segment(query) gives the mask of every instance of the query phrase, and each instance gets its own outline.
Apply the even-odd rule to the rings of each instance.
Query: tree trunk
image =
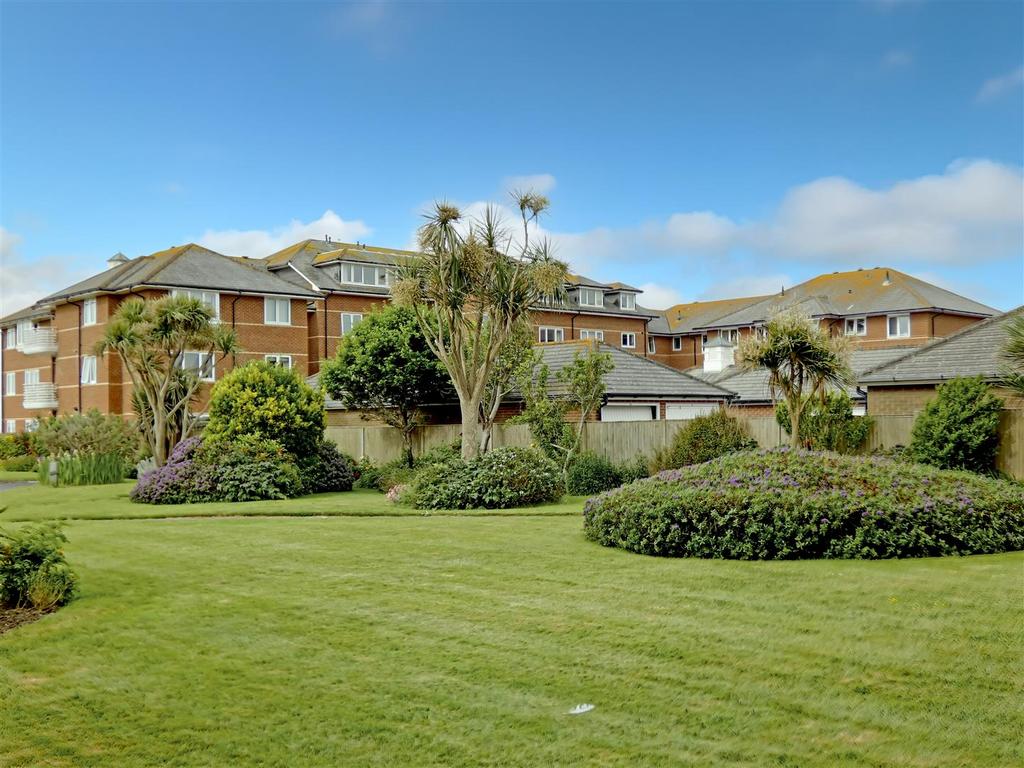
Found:
[[[154,408],[154,422],[153,426],[154,436],[153,445],[154,461],[157,467],[161,467],[165,465],[168,457],[167,448],[167,423],[165,415]]]
[[[479,400],[463,399],[460,404],[461,408],[462,436],[461,453],[463,460],[470,460],[476,458],[480,455],[481,437],[481,430],[479,420]]]
[[[790,423],[791,427],[790,432],[790,446],[794,449],[800,449],[800,444],[799,425],[801,413],[797,406],[797,403],[790,403],[789,407]]]

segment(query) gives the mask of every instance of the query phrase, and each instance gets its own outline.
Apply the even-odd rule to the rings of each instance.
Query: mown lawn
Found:
[[[426,512],[389,503],[383,494],[370,490],[313,495],[295,499],[239,503],[217,503],[170,505],[133,504],[128,497],[135,481],[118,484],[74,487],[60,487],[38,486],[11,488],[0,493],[0,523],[50,519],[107,519],[212,516],[415,516],[445,514],[480,515],[579,515],[582,505],[582,498],[566,497],[562,502],[523,509],[494,512],[475,510],[444,512]]]
[[[476,516],[197,518],[154,520],[74,520],[68,524],[69,556],[81,575],[81,598],[56,613],[0,637],[0,766],[637,766],[669,765],[912,766],[1005,766],[1021,764],[1022,554],[920,561],[748,563],[655,559],[599,547],[584,540],[576,516]],[[35,490],[54,515],[66,513],[42,487]],[[569,708],[584,702],[596,705],[587,715],[568,716]],[[352,494],[351,502],[372,505],[374,496]]]

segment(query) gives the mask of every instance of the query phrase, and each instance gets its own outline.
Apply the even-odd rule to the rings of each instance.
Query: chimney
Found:
[[[704,372],[717,373],[735,364],[735,346],[724,337],[720,336],[708,341],[704,348],[703,367]]]
[[[118,252],[106,260],[108,268],[113,268],[130,261],[122,252]]]

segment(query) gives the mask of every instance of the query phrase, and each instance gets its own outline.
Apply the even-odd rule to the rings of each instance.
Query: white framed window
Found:
[[[97,384],[97,357],[90,355],[82,356],[81,379],[81,384]]]
[[[767,337],[767,328],[763,325],[757,325],[752,328],[757,339],[762,339]]]
[[[738,343],[739,337],[739,329],[727,329],[719,331],[719,337],[733,344]]]
[[[179,365],[182,369],[195,372],[201,381],[215,381],[215,370],[214,359],[211,353],[191,351],[184,352],[179,360]]]
[[[708,334],[701,334],[701,349],[703,353],[707,345],[708,341]]]
[[[184,296],[196,299],[200,301],[210,309],[215,320],[219,321],[220,317],[220,308],[219,293],[212,291],[208,291],[189,289],[177,289],[171,292],[173,296]]]
[[[352,331],[354,327],[362,321],[363,317],[363,313],[342,313],[340,331],[342,336],[343,336]]]
[[[95,325],[97,322],[97,302],[96,298],[90,298],[84,300],[82,307],[82,322],[83,326]]]
[[[17,395],[17,387],[16,383],[17,377],[16,372],[6,372],[4,379],[4,395]]]
[[[847,336],[865,336],[867,332],[867,317],[850,317],[845,319],[844,324],[844,334]]]
[[[560,327],[551,327],[541,326],[538,330],[538,341],[541,343],[562,342],[564,339],[564,329]]]
[[[25,386],[34,385],[40,383],[40,373],[39,369],[30,369],[24,371],[24,375],[23,377]]]
[[[15,349],[17,345],[17,333],[15,327],[11,327],[5,330],[5,349]]]
[[[631,332],[625,332],[621,334],[621,346],[624,348],[636,348],[636,334]]]
[[[340,282],[348,284],[386,287],[390,285],[390,270],[383,266],[366,264],[348,263],[343,262],[340,266],[339,272]]]
[[[631,293],[622,293],[620,296],[620,308],[630,310],[634,310],[636,306],[636,295]]]
[[[264,321],[267,324],[280,325],[291,325],[291,302],[289,298],[264,297]]]
[[[38,419],[32,418],[27,418],[25,421],[25,432],[33,432],[37,430],[38,426]]]
[[[12,434],[17,431],[15,419],[9,419],[5,421],[4,429],[5,433]]]
[[[677,352],[682,350],[682,337],[678,336],[674,336],[672,339],[672,350]]]
[[[604,330],[588,329],[580,329],[579,334],[579,338],[583,340],[591,340],[604,341]]]
[[[265,356],[265,359],[268,363],[290,369],[292,366],[292,355],[269,354]]]
[[[23,344],[29,337],[29,331],[32,330],[33,326],[32,322],[28,320],[17,320],[16,337],[16,346],[19,344]]]
[[[579,304],[582,306],[603,307],[603,291],[593,288],[580,288],[579,293]]]
[[[887,316],[888,338],[906,338],[910,337],[910,314],[899,314]]]
[[[649,354],[655,354],[656,350],[656,341],[654,337],[649,336],[647,340],[647,349]]]

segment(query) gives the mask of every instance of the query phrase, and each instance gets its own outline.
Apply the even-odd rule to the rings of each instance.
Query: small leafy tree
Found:
[[[988,384],[980,377],[951,379],[937,388],[937,393],[915,420],[909,452],[916,461],[945,469],[963,469],[984,473],[993,471],[999,442],[998,427],[1003,401],[990,392]]]
[[[724,409],[719,408],[706,415],[699,416],[689,421],[677,431],[671,444],[656,455],[653,463],[657,470],[674,469],[689,465],[703,463],[730,453],[755,449],[758,443],[748,435],[741,423]]]
[[[787,406],[789,415],[791,446],[797,448],[800,444],[800,419],[812,396],[823,393],[830,386],[842,386],[852,378],[848,362],[848,348],[844,337],[831,337],[811,318],[795,311],[787,310],[778,313],[767,322],[763,336],[751,335],[744,338],[739,349],[741,364],[748,369],[764,368],[769,371],[769,385],[773,398],[781,394]]]
[[[446,367],[460,402],[462,429],[462,456],[467,459],[478,457],[481,444],[480,407],[502,348],[522,318],[542,297],[558,295],[563,289],[567,273],[566,265],[552,258],[546,245],[531,246],[529,240],[530,226],[548,206],[547,198],[528,192],[516,197],[522,217],[523,239],[516,244],[492,207],[480,219],[466,223],[459,208],[440,202],[418,233],[421,255],[411,260],[403,269],[392,290],[395,302],[412,308],[430,348]]]
[[[300,459],[315,454],[326,426],[323,393],[310,387],[295,370],[261,361],[252,361],[233,370],[214,386],[209,406],[209,420],[203,437],[210,440],[247,438],[277,441],[287,452]]]
[[[844,392],[832,392],[812,399],[804,413],[800,423],[800,442],[806,448],[812,450],[825,450],[843,453],[853,453],[861,449],[867,439],[873,421],[870,417],[853,415],[853,400]],[[783,402],[776,406],[776,420],[788,433],[791,428],[788,406]]]
[[[588,345],[585,351],[577,351],[572,362],[558,371],[556,378],[564,392],[562,397],[551,397],[550,372],[547,364],[541,364],[533,371],[521,378],[520,385],[526,404],[524,412],[517,420],[530,426],[531,434],[545,453],[560,463],[564,475],[578,451],[587,416],[600,407],[606,391],[604,378],[615,366],[609,354],[597,351],[596,345]],[[577,412],[575,429],[566,422],[571,411]]]
[[[325,363],[319,375],[322,389],[349,409],[364,411],[364,418],[376,417],[400,431],[403,439],[406,465],[413,466],[412,438],[416,428],[423,422],[422,409],[424,405],[444,402],[452,396],[450,380],[444,368],[428,346],[413,311],[407,307],[389,306],[368,315],[349,333],[344,336],[334,359]]]
[[[495,423],[501,404],[512,391],[516,385],[536,364],[536,354],[532,347],[532,328],[524,317],[513,329],[503,344],[486,386],[481,405],[480,421],[481,425],[481,452],[485,452],[489,449]]]
[[[227,355],[239,351],[237,337],[233,330],[214,322],[211,310],[203,303],[193,298],[181,296],[167,296],[148,300],[132,298],[121,303],[108,324],[103,338],[96,346],[97,354],[116,353],[124,364],[133,386],[142,431],[157,465],[162,466],[176,444],[190,433],[195,423],[190,407],[202,382],[198,371],[184,370],[180,365],[186,350],[202,352],[209,356],[209,364],[214,366]]]

